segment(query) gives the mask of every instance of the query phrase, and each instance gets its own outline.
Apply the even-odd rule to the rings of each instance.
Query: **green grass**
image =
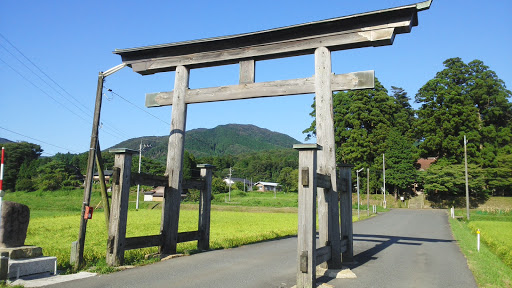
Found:
[[[478,213],[482,211],[473,211],[470,215],[471,222],[466,222],[464,217],[459,220],[450,218],[450,224],[455,238],[458,242],[461,249],[468,261],[468,265],[480,287],[512,287],[512,268],[508,262],[512,248],[512,223],[508,222],[506,216],[501,216],[490,213],[486,214]],[[481,229],[481,245],[479,253],[477,250],[477,242],[476,229]],[[461,210],[457,210],[457,215],[465,215],[465,211]],[[496,218],[497,218],[503,221],[497,221]]]
[[[274,192],[245,192],[236,190],[231,192],[231,201],[229,201],[229,197],[228,193],[215,194],[213,199],[212,204],[221,205],[251,206],[266,207],[298,207],[298,194],[293,192],[286,193],[282,192],[277,192],[274,199]]]
[[[297,215],[293,213],[266,213],[223,211],[215,211],[211,212],[211,234],[210,248],[217,249],[235,247],[256,242],[297,234]],[[51,217],[39,217],[31,220],[27,234],[26,244],[43,247],[44,255],[57,256],[59,269],[64,270],[70,270],[69,260],[72,241],[76,241],[79,228],[79,214]],[[93,219],[88,222],[84,260],[90,265],[97,265],[102,266],[106,251],[106,241],[107,237],[104,220],[102,213],[95,213]],[[127,237],[150,235],[157,235],[160,230],[161,210],[140,210],[128,212]],[[183,209],[180,213],[180,232],[197,230],[198,212],[193,210],[187,210]],[[126,265],[132,265],[145,264],[143,260],[145,255],[157,252],[157,247],[127,251],[125,255]],[[196,241],[178,244],[178,253],[194,253],[196,248]]]
[[[472,221],[468,223],[468,225],[472,232],[476,233],[478,228],[480,230],[481,238],[481,242],[484,242],[489,248],[492,251],[507,265],[512,269],[512,222],[492,221]]]
[[[224,249],[297,234],[297,193],[277,193],[276,199],[272,193],[232,191],[231,202],[225,204],[223,194],[217,194],[212,204],[210,242],[211,249]],[[83,200],[83,190],[62,191],[49,192],[22,192],[8,193],[4,199],[28,205],[31,209],[31,218],[27,235],[26,245],[42,246],[44,255],[57,256],[59,270],[71,271],[70,259],[71,244],[78,236],[81,204]],[[95,207],[93,219],[88,222],[84,258],[88,267],[95,266],[93,271],[105,273],[115,271],[106,265],[105,260],[107,236],[102,206],[98,205],[101,198],[98,191],[94,189],[91,199],[91,205]],[[140,211],[135,211],[136,192],[131,191],[130,198],[126,237],[160,234],[161,203],[140,201]],[[197,230],[198,216],[197,203],[191,202],[181,204],[179,232]],[[125,265],[142,265],[153,262],[159,259],[145,260],[145,255],[156,253],[157,247],[127,251],[125,255]],[[197,241],[178,244],[178,253],[189,254],[196,253]],[[366,218],[366,211],[362,210],[360,221]],[[354,212],[353,221],[357,221],[357,212]]]

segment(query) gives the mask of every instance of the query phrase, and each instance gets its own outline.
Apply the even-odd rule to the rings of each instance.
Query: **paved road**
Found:
[[[333,279],[321,278],[318,280],[339,287],[477,287],[471,273],[467,267],[465,259],[452,237],[445,212],[436,210],[394,210],[374,218],[354,224],[355,243],[354,247],[356,263],[349,265],[353,272],[357,275],[357,279]],[[259,287],[273,287],[288,288],[295,285],[296,237],[265,242],[233,249],[219,250],[183,257],[107,275],[100,276],[49,286],[54,288],[61,287],[85,288],[92,287]]]

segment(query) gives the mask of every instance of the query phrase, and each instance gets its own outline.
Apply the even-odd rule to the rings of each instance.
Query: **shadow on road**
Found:
[[[399,236],[379,235],[359,234],[353,234],[354,242],[373,242],[378,244],[354,256],[356,262],[348,265],[351,269],[361,266],[368,262],[372,260],[376,260],[378,258],[374,256],[392,245],[407,245],[418,246],[424,243],[447,243],[454,242],[454,240],[439,239],[423,238],[407,237]]]

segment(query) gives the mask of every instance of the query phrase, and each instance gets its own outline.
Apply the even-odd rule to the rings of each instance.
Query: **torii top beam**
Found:
[[[319,47],[327,47],[332,51],[374,46],[392,45],[395,35],[410,32],[413,26],[418,26],[417,12],[430,8],[432,0],[428,0],[420,3],[348,16],[273,29],[250,33],[157,45],[126,49],[116,49],[113,53],[121,56],[124,63],[131,67],[135,72],[145,75],[175,70],[177,66],[183,65],[192,68],[198,68],[240,63],[245,60],[263,60],[311,54]]]

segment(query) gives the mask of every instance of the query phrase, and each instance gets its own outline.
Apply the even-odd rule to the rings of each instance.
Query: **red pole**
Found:
[[[3,184],[4,164],[4,147],[2,147],[1,157],[0,174],[0,197],[3,197],[4,195],[4,193],[2,189]],[[0,206],[1,208],[1,203]]]
[[[2,209],[2,199],[5,193],[4,192],[2,189],[3,182],[4,166],[4,147],[2,147],[1,157],[0,172],[0,213],[1,215]],[[0,226],[2,226],[1,220],[2,217],[0,216]]]

